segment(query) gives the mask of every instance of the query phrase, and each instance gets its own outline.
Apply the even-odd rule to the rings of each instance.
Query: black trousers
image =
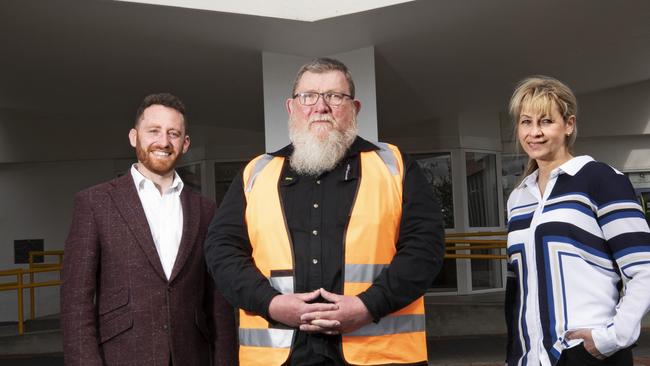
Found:
[[[594,357],[586,350],[582,344],[565,350],[564,350],[556,366],[589,366],[593,365],[624,366],[633,366],[633,359],[631,347],[623,349],[602,360],[600,360]]]

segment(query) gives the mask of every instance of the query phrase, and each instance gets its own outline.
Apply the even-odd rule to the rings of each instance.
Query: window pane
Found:
[[[499,227],[498,206],[497,181],[496,174],[496,155],[492,154],[472,152],[466,152],[466,161],[467,186],[469,227]]]
[[[237,174],[243,169],[247,162],[215,162],[214,165],[215,189],[215,200],[219,206],[232,181]]]

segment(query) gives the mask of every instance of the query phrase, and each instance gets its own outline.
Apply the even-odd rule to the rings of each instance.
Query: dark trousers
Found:
[[[583,366],[600,365],[623,366],[633,366],[633,359],[631,347],[623,349],[602,360],[600,360],[594,357],[586,350],[582,344],[565,350],[564,350],[556,366]]]

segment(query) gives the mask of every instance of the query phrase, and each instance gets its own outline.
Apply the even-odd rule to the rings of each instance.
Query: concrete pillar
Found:
[[[288,116],[285,107],[285,99],[290,96],[293,81],[300,66],[315,57],[324,56],[336,58],[346,64],[349,68],[355,81],[356,97],[362,104],[361,111],[358,117],[359,135],[371,141],[377,141],[378,137],[374,53],[374,47],[369,47],[333,55],[315,55],[311,57],[290,55],[264,52],[262,56],[263,72],[264,107],[265,127],[265,148],[268,152],[277,150],[289,143],[287,122]]]

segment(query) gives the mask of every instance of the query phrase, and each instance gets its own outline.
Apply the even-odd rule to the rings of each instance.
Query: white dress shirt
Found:
[[[158,253],[163,269],[168,280],[171,276],[173,267],[177,256],[183,229],[183,215],[180,194],[184,186],[182,181],[175,171],[174,174],[173,183],[162,195],[153,182],[141,174],[136,168],[137,164],[133,164],[131,172],[140,200],[143,206],[156,249]]]

